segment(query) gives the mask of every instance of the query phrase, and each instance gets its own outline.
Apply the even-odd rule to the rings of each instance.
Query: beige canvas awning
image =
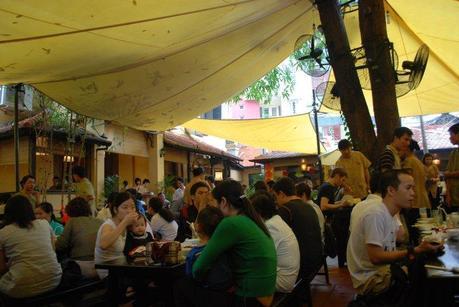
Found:
[[[399,70],[403,61],[408,60],[413,60],[419,47],[425,43],[430,49],[430,54],[425,73],[418,88],[397,99],[400,116],[410,116],[459,111],[459,63],[456,59],[459,48],[459,32],[454,30],[459,23],[459,1],[445,0],[432,1],[424,0],[386,0],[386,25],[389,39],[393,44],[399,58]],[[358,12],[345,14],[344,20],[351,48],[361,47],[361,41],[358,16]],[[371,90],[364,90],[364,94],[371,113],[373,113]],[[321,110],[330,113],[336,112],[322,106]],[[335,80],[332,74],[331,79]]]
[[[58,102],[79,113],[101,119],[110,120],[139,129],[152,130],[164,130],[178,125],[216,106],[258,79],[286,58],[292,51],[296,40],[300,35],[311,31],[311,2],[307,0],[217,0],[117,1],[109,0],[87,1],[26,0],[22,1],[5,0],[0,2],[0,84],[26,83],[31,84]]]
[[[315,131],[311,123],[309,114],[303,114],[301,115],[264,119],[240,120],[216,120],[194,119],[184,124],[184,127],[222,138],[239,142],[248,145],[260,148],[266,148],[272,150],[314,154],[317,153],[317,147]],[[321,151],[324,152],[323,146]]]
[[[185,122],[221,103],[259,78],[278,64],[292,52],[295,40],[301,35],[312,31],[312,3],[307,0],[265,0],[117,1],[103,0],[95,1],[5,0],[0,3],[0,84],[28,83],[74,111],[97,118],[115,121],[121,124],[144,130],[164,130]],[[426,43],[432,50],[424,79],[418,89],[398,99],[401,116],[436,113],[459,110],[459,62],[454,60],[459,47],[459,32],[455,30],[459,14],[459,1],[445,0],[387,0],[389,39],[393,41],[401,61],[413,58],[420,43]],[[282,138],[292,140],[308,139],[314,131],[298,132],[294,130],[280,132],[278,150],[314,152],[315,141],[307,144],[282,142]],[[360,45],[358,22],[351,13],[344,18],[353,47]],[[254,127],[237,136],[256,133]],[[253,141],[261,140],[261,136],[253,134]],[[261,147],[270,148],[268,140]],[[245,142],[228,135],[228,139]],[[366,90],[367,98],[372,94]],[[315,22],[319,21],[316,11]],[[261,127],[266,125],[260,120]]]

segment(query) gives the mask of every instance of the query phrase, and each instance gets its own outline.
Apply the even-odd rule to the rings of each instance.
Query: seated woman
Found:
[[[212,191],[213,195],[225,217],[217,228],[193,266],[193,277],[198,281],[204,279],[219,257],[225,253],[229,256],[233,278],[235,283],[235,294],[232,298],[237,305],[242,303],[246,306],[256,306],[260,303],[264,306],[270,306],[275,289],[276,279],[276,251],[268,230],[260,217],[243,193],[241,184],[233,180],[225,180]],[[222,301],[228,298],[222,296]]]
[[[84,198],[78,197],[70,201],[65,208],[65,211],[70,218],[64,228],[63,234],[57,238],[56,245],[56,252],[59,254],[64,254],[74,260],[86,260],[84,261],[94,260],[94,251],[97,233],[103,221],[92,216],[90,206]]]
[[[299,246],[295,235],[291,229],[278,214],[275,202],[271,195],[266,191],[261,190],[255,193],[251,199],[253,206],[263,219],[273,239],[277,255],[277,268],[276,291],[284,293],[290,293],[293,289],[297,280],[300,266],[300,255]]]
[[[48,223],[44,220],[35,219],[34,211],[30,202],[25,196],[17,195],[10,198],[7,202],[5,209],[5,222],[6,226],[0,230],[0,292],[8,296],[16,298],[22,298],[35,296],[54,289],[59,285],[61,279],[62,271],[55,254],[53,245],[54,239],[54,235],[51,230]]]
[[[163,203],[158,197],[154,197],[150,199],[148,206],[148,213],[152,216],[151,221],[151,226],[156,238],[156,233],[160,235],[162,241],[174,241],[177,236],[178,225],[169,209],[163,208]]]
[[[57,221],[55,216],[54,214],[54,210],[53,205],[47,202],[41,202],[35,209],[35,217],[38,219],[43,219],[47,221],[50,225],[56,237],[60,236],[63,233],[64,229],[63,225]]]
[[[136,222],[138,215],[133,198],[128,192],[123,192],[117,194],[110,208],[112,217],[103,223],[99,229],[97,235],[95,249],[95,262],[98,263],[125,259],[123,252],[126,239],[126,230],[128,227]],[[96,270],[100,278],[105,278],[108,274],[107,270]]]

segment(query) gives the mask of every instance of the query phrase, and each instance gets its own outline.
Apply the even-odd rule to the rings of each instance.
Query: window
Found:
[[[278,115],[277,108],[278,107],[273,107],[272,109],[271,107],[272,115],[273,117],[278,116],[277,113]]]
[[[293,100],[292,103],[292,110],[293,114],[296,114],[296,100]]]
[[[263,108],[263,112],[262,117],[265,118],[269,117],[270,116],[269,112],[269,108]]]
[[[244,105],[240,104],[242,105],[239,105],[240,110],[241,109],[244,109]]]

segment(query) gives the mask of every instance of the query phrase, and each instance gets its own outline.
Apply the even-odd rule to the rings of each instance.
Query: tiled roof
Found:
[[[289,152],[277,151],[273,151],[268,153],[260,155],[250,160],[250,161],[255,162],[259,162],[269,160],[279,159],[294,158],[295,158],[315,156],[317,155],[302,153]]]
[[[25,135],[33,135],[37,132],[33,128],[36,124],[40,125],[40,121],[43,115],[43,112],[40,112],[35,115],[24,119],[18,122],[18,127],[20,136]],[[105,137],[97,135],[87,131],[86,132],[81,128],[77,128],[75,136],[77,141],[80,141],[84,134],[85,136],[85,140],[89,143],[94,143],[100,145],[110,146],[113,143]],[[14,126],[12,121],[10,121],[1,126],[0,127],[0,138],[12,138]],[[67,133],[66,129],[62,128],[53,128],[53,136],[59,138],[64,139],[67,137]]]
[[[206,154],[229,158],[229,159],[239,161],[243,160],[227,152],[215,147],[205,143],[197,140],[186,134],[181,134],[175,133],[171,131],[165,131],[164,136],[164,142],[169,145],[179,147]]]
[[[41,112],[31,117],[26,118],[18,122],[18,128],[31,127],[41,119],[43,114],[42,112]],[[10,121],[0,126],[0,133],[5,133],[13,130],[14,126],[14,121]]]

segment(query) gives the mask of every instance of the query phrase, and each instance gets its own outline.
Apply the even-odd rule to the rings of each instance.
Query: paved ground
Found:
[[[345,307],[352,299],[355,292],[352,285],[349,273],[347,268],[338,268],[337,258],[334,259],[328,258],[327,261],[329,269],[330,281],[330,285],[326,285],[325,278],[322,274],[318,276],[312,282],[311,286],[313,301],[313,307]]]

